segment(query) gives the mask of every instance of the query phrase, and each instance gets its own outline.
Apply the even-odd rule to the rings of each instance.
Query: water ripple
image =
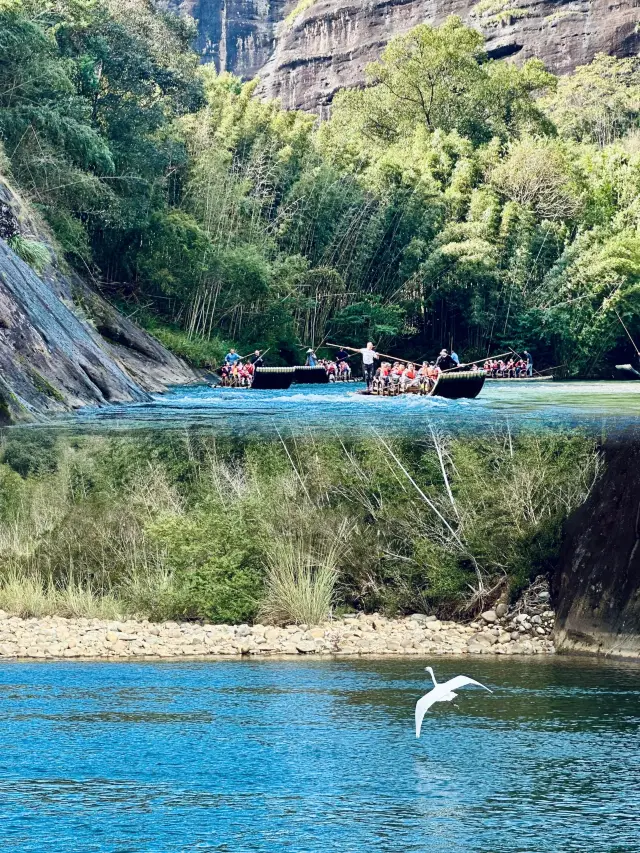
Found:
[[[6,663],[0,665],[0,840],[3,853],[177,853],[184,851],[228,851],[232,853],[308,853],[382,851],[389,853],[638,853],[637,815],[640,811],[640,667],[554,658],[549,660],[464,660],[464,671],[494,688],[493,697],[469,689],[454,706],[435,707],[426,719],[421,740],[415,740],[412,723],[413,704],[428,685],[417,660],[192,662],[184,663]],[[443,679],[459,672],[462,661],[442,658],[435,669]]]
[[[453,401],[412,395],[392,398],[367,397],[357,393],[358,385],[298,386],[288,391],[254,391],[242,389],[212,389],[207,386],[179,387],[146,403],[114,405],[99,409],[87,408],[57,421],[57,428],[74,431],[190,428],[196,430],[216,428],[216,432],[242,437],[297,433],[307,431],[330,435],[338,431],[343,435],[369,435],[372,428],[397,435],[423,435],[431,423],[455,432],[477,430],[484,433],[493,425],[500,427],[508,423],[512,429],[565,428],[578,426],[610,434],[636,430],[640,413],[640,382],[608,382],[487,383],[478,399]]]

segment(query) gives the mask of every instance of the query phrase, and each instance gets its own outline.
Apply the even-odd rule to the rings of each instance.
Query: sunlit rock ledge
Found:
[[[552,654],[555,650],[551,637],[553,613],[545,610],[546,616],[522,618],[523,614],[498,616],[495,611],[488,611],[472,624],[462,624],[419,614],[399,619],[390,619],[377,614],[349,616],[316,626],[294,625],[283,627],[264,625],[215,625],[191,623],[132,621],[113,622],[94,619],[53,617],[24,619],[0,612],[0,658],[41,659],[70,658],[153,658],[302,655],[357,656],[446,654],[451,655],[473,654],[510,655]]]

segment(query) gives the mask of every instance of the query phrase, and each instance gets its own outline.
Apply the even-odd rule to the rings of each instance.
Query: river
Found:
[[[607,664],[558,657],[546,660],[421,659],[329,661],[293,660],[150,663],[3,663],[0,667],[0,837],[3,853],[176,853],[184,851],[243,853],[360,853],[364,851],[470,853],[635,853],[639,850],[640,776],[640,667],[629,664]],[[421,740],[414,739],[413,704],[429,687],[424,665],[432,662],[441,680],[465,672],[492,687],[493,695],[472,688],[461,691],[458,706],[439,704],[426,717]]]
[[[487,382],[478,399],[453,401],[412,395],[391,398],[360,396],[361,384],[348,384],[296,386],[287,391],[258,391],[200,386],[178,387],[163,395],[154,395],[152,402],[83,409],[72,415],[57,420],[58,427],[79,431],[126,430],[154,427],[204,429],[239,436],[289,434],[311,431],[326,435],[334,433],[360,435],[375,429],[389,434],[408,435],[423,433],[430,423],[449,432],[484,431],[491,426],[525,429],[581,427],[602,434],[612,435],[635,432],[640,416],[640,382],[545,382],[541,383]]]

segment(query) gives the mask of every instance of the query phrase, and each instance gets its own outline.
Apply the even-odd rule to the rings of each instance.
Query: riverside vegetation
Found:
[[[230,442],[188,432],[119,436],[66,436],[51,431],[13,429],[5,436],[0,467],[0,609],[21,617],[65,616],[118,621],[129,617],[214,623],[316,624],[350,612],[378,613],[380,618],[417,612],[470,621],[499,598],[513,600],[534,574],[544,574],[553,563],[564,518],[586,498],[599,471],[600,456],[592,441],[577,434],[521,435],[495,431],[481,438],[452,439],[433,430],[421,441],[315,439],[311,434],[276,442]]]
[[[268,345],[286,361],[296,362],[300,345],[317,344],[331,334],[350,344],[370,338],[418,356],[454,342],[457,351],[470,356],[527,345],[541,362],[566,365],[569,372],[593,372],[629,358],[629,345],[616,314],[640,337],[638,296],[640,279],[640,60],[604,56],[558,80],[534,60],[518,66],[486,58],[481,34],[452,17],[438,28],[423,25],[392,41],[369,71],[369,87],[337,94],[331,119],[318,126],[313,117],[255,99],[255,85],[199,67],[189,45],[195,31],[188,19],[163,13],[146,0],[0,0],[0,138],[4,146],[0,169],[50,224],[56,247],[70,264],[152,329],[166,344],[199,366],[218,362],[228,341],[244,349]],[[36,266],[44,258],[27,233],[14,246]]]

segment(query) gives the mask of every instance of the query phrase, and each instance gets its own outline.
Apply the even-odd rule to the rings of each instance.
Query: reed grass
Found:
[[[38,576],[31,577],[13,573],[0,582],[0,610],[25,618],[40,618],[55,615],[70,618],[92,618],[108,620],[119,620],[129,615],[127,606],[111,593],[99,594],[87,587],[72,583],[59,590]]]
[[[345,521],[331,538],[318,543],[311,540],[304,533],[273,541],[268,546],[266,552],[266,571],[265,592],[258,616],[265,622],[277,624],[295,623],[318,624],[330,618],[339,576],[339,566],[348,536],[348,525]]]

